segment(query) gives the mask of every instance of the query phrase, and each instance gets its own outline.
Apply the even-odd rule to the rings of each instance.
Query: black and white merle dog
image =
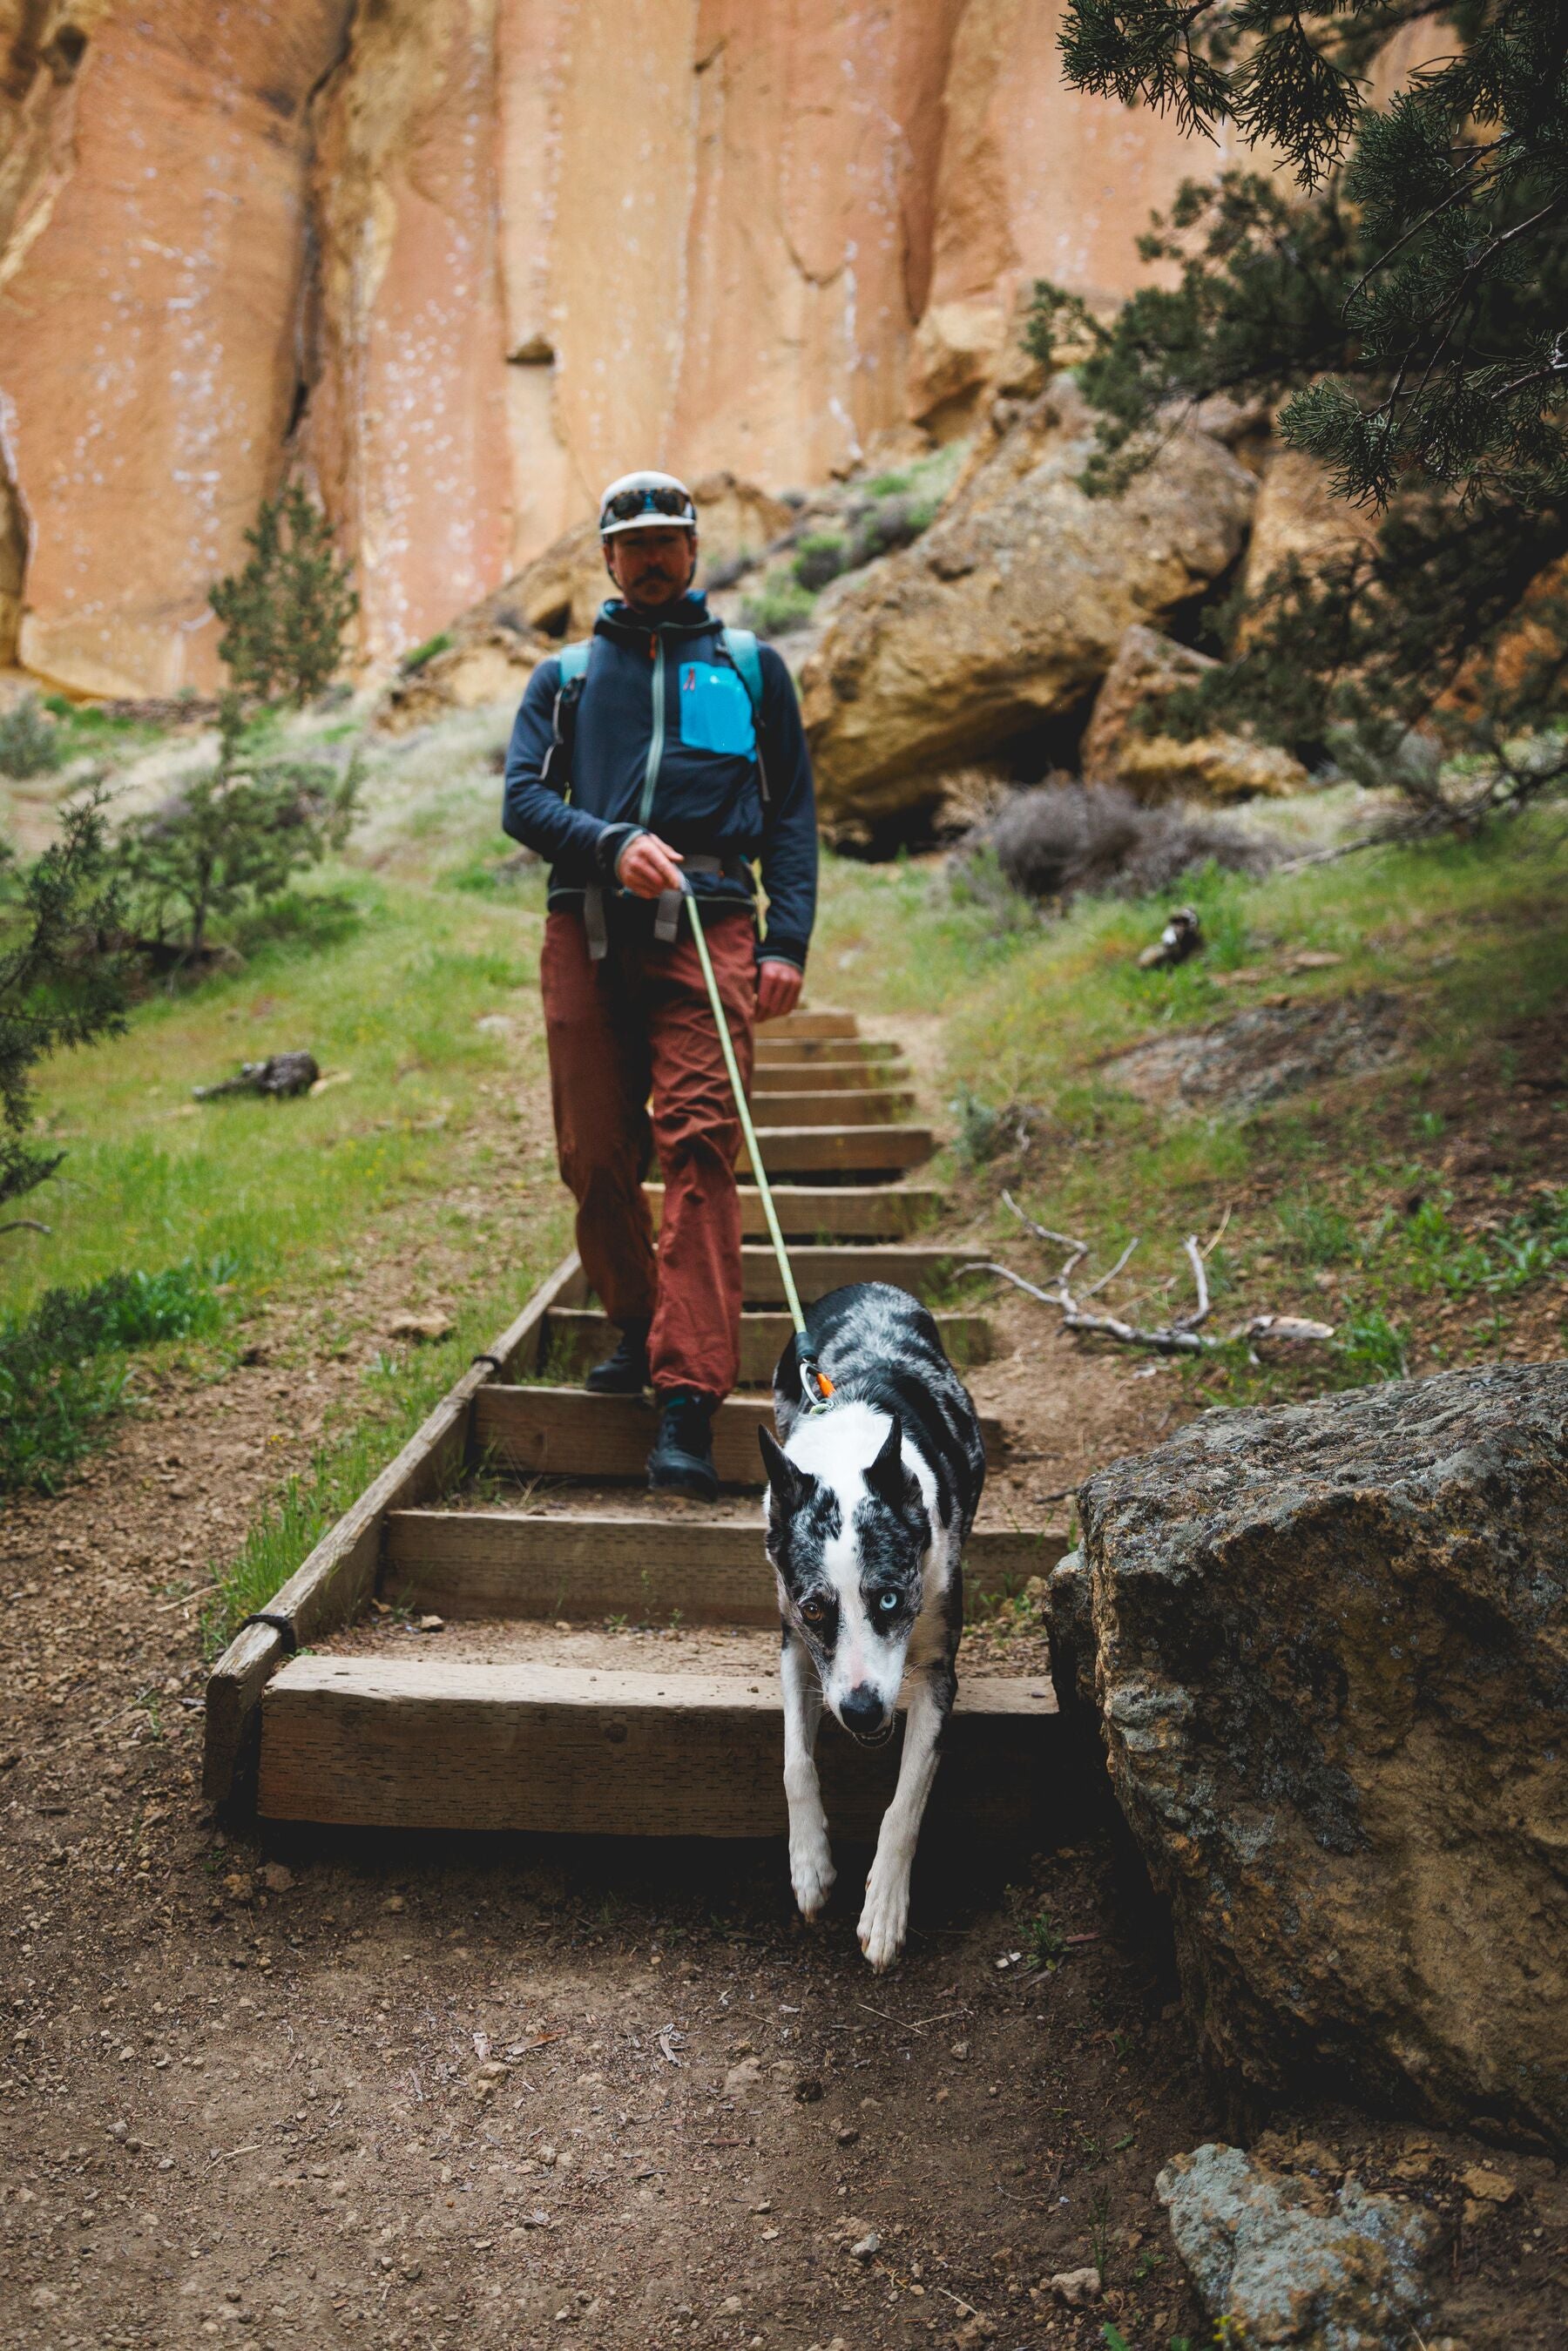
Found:
[[[867,1282],[840,1288],[819,1301],[806,1314],[808,1354],[832,1387],[826,1409],[810,1410],[793,1336],[774,1374],[775,1416],[784,1444],[760,1434],[769,1484],[766,1550],[778,1576],[782,1623],[781,1670],[791,1877],[800,1909],[809,1919],[821,1909],[835,1877],[813,1752],[823,1703],[862,1744],[879,1745],[894,1734],[895,1702],[907,1675],[911,1685],[898,1781],[880,1832],[857,1932],[873,1968],[890,1967],[904,1948],[914,1852],[937,1761],[938,1741],[956,1690],[956,1659],[962,1626],[962,1556],[983,1489],[986,1458],[972,1401],[947,1361],[934,1317],[903,1289]]]

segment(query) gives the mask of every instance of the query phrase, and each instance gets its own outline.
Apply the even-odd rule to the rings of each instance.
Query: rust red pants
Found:
[[[577,1241],[586,1273],[608,1315],[618,1324],[649,1318],[651,1377],[656,1393],[692,1392],[716,1405],[737,1380],[741,1279],[741,1224],[735,1171],[740,1129],[695,946],[685,932],[673,946],[658,944],[636,910],[619,910],[608,954],[593,964],[580,916],[559,911],[547,916],[541,978],[559,1168],[578,1204]],[[706,935],[743,1080],[749,1090],[756,1005],[755,932],[748,915],[710,916]],[[666,1189],[656,1254],[642,1183],[655,1151]]]

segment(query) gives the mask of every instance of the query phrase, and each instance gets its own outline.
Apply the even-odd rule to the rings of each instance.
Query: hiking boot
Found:
[[[621,1326],[621,1337],[613,1353],[588,1371],[583,1385],[594,1394],[615,1395],[641,1395],[649,1382],[648,1342],[649,1322],[642,1320]]]
[[[718,1484],[712,1454],[712,1409],[700,1397],[687,1393],[675,1393],[662,1396],[658,1433],[648,1460],[649,1489],[679,1493],[708,1502],[717,1499]]]

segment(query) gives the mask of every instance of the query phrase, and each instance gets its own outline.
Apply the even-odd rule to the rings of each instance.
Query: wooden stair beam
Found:
[[[863,1094],[907,1083],[909,1066],[902,1061],[873,1063],[862,1061],[847,1063],[816,1061],[759,1062],[755,1066],[751,1097],[753,1107],[775,1094],[795,1092]]]
[[[569,1513],[415,1510],[392,1514],[387,1520],[379,1594],[389,1604],[452,1619],[506,1618],[591,1623],[620,1614],[635,1623],[662,1623],[677,1612],[685,1623],[770,1626],[779,1621],[774,1580],[764,1556],[760,1516],[728,1521]],[[1019,1590],[1033,1576],[1048,1574],[1068,1548],[1064,1535],[987,1529],[972,1534],[964,1562],[967,1606]]]
[[[799,1008],[794,1011],[758,1025],[757,1035],[770,1041],[782,1039],[796,1040],[854,1039],[858,1037],[858,1021],[855,1014],[838,1008]]]
[[[600,1396],[577,1387],[507,1386],[493,1384],[480,1388],[472,1399],[473,1447],[476,1457],[505,1472],[606,1481],[643,1478],[657,1421],[653,1404],[643,1399]],[[768,1398],[735,1395],[722,1405],[713,1422],[715,1467],[721,1484],[754,1489],[764,1483],[757,1431],[773,1424]],[[981,1421],[988,1454],[999,1458],[1006,1441],[998,1423]]]
[[[792,1246],[789,1255],[803,1304],[845,1284],[862,1280],[893,1283],[922,1298],[951,1279],[956,1268],[966,1262],[966,1252],[918,1244]],[[743,1294],[748,1305],[771,1306],[782,1302],[785,1295],[779,1264],[770,1246],[742,1242]]]
[[[476,1455],[501,1469],[519,1473],[610,1480],[643,1478],[656,1427],[653,1405],[643,1399],[597,1396],[580,1387],[496,1386],[479,1390],[474,1400],[474,1443]],[[721,1483],[754,1487],[763,1482],[757,1430],[773,1426],[770,1399],[731,1396],[720,1408],[713,1423],[715,1466]]]
[[[786,1238],[814,1240],[827,1235],[847,1238],[876,1238],[916,1233],[936,1222],[946,1210],[947,1196],[936,1188],[912,1185],[831,1186],[772,1185],[772,1194]],[[740,1191],[743,1233],[748,1237],[766,1235],[767,1228],[759,1193],[744,1185]],[[663,1217],[664,1186],[648,1183],[643,1189],[656,1227]]]
[[[267,1604],[267,1613],[287,1622],[297,1645],[333,1629],[358,1613],[374,1586],[387,1511],[427,1499],[461,1463],[469,1439],[471,1399],[496,1374],[497,1361],[514,1373],[536,1370],[546,1316],[553,1303],[580,1301],[587,1290],[575,1251],[557,1266],[488,1352],[495,1361],[476,1359],[392,1461],[330,1529]],[[240,1630],[215,1662],[205,1688],[203,1791],[210,1802],[226,1803],[248,1771],[257,1704],[267,1681],[286,1655],[286,1641],[273,1625],[252,1625]]]
[[[837,1126],[850,1120],[857,1126],[896,1123],[916,1106],[913,1091],[889,1088],[846,1093],[804,1092],[765,1093],[753,1098],[751,1106],[754,1122],[779,1127]]]
[[[772,1836],[783,1832],[782,1723],[775,1679],[397,1658],[317,1656],[293,1659],[273,1677],[263,1701],[257,1810],[267,1818],[350,1826],[632,1835]],[[1045,1677],[964,1683],[946,1734],[931,1805],[933,1829],[945,1817],[967,1836],[1025,1833],[1040,1819],[1051,1754],[1061,1751],[1054,1696]],[[899,1740],[874,1753],[858,1750],[830,1719],[823,1725],[818,1757],[830,1823],[838,1835],[873,1835],[896,1777]]]
[[[765,1029],[756,1033],[755,1055],[758,1065],[804,1062],[846,1065],[886,1062],[903,1058],[903,1049],[894,1042],[857,1038],[809,1038],[776,1036]]]
[[[613,1350],[618,1330],[602,1312],[580,1308],[551,1314],[546,1365],[552,1377],[576,1378]],[[788,1312],[765,1311],[743,1314],[740,1333],[741,1348],[740,1384],[746,1387],[770,1384],[774,1367],[793,1327]],[[990,1330],[984,1315],[952,1313],[937,1317],[949,1358],[961,1369],[990,1361]]]
[[[768,1175],[811,1172],[895,1173],[926,1164],[939,1146],[932,1130],[913,1126],[845,1126],[824,1127],[757,1127],[758,1143]],[[737,1166],[741,1175],[750,1174],[748,1152],[743,1143]]]

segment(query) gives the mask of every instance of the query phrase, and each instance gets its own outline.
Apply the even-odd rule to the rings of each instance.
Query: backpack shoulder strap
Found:
[[[757,635],[748,630],[726,626],[722,632],[726,650],[747,687],[756,715],[759,719],[763,697],[763,684]]]
[[[564,689],[580,681],[585,675],[593,640],[588,639],[572,642],[562,646],[559,653],[560,685]]]

